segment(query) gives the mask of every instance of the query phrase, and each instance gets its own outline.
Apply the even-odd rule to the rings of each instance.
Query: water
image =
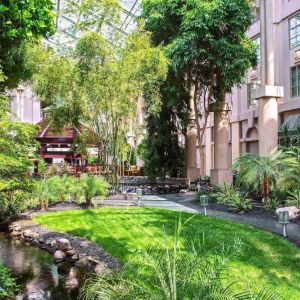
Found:
[[[65,263],[58,266],[53,263],[52,256],[47,252],[36,247],[29,246],[18,240],[11,240],[5,235],[0,233],[0,262],[7,267],[11,269],[13,274],[17,279],[18,284],[21,286],[21,293],[14,299],[21,300],[74,300],[78,298],[80,288],[81,288],[84,282],[84,272],[78,268],[69,264]]]

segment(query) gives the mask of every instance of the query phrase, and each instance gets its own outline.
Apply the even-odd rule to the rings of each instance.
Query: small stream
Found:
[[[22,242],[18,240],[13,240],[4,234],[0,233],[0,262],[7,267],[11,269],[13,274],[17,279],[18,284],[21,286],[21,293],[14,299],[21,300],[74,300],[78,298],[80,288],[83,286],[85,274],[83,271],[76,267],[66,263],[57,266],[53,262],[52,256],[47,252],[38,248],[26,245]]]

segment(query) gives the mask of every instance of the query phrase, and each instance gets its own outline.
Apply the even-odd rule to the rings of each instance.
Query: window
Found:
[[[291,68],[291,97],[299,97],[300,95],[300,65],[298,65]]]
[[[257,100],[253,99],[252,98],[252,92],[256,89],[258,89],[261,83],[260,80],[255,80],[257,81],[253,81],[247,84],[247,91],[248,97],[247,95],[248,101],[248,106],[249,108],[252,104],[253,105],[257,104]]]
[[[211,142],[214,143],[214,127],[211,127]]]
[[[300,45],[300,14],[297,15],[290,19],[289,23],[290,29],[290,47],[291,49],[296,47]]]
[[[254,39],[254,43],[256,44],[256,51],[257,59],[257,63],[260,64],[261,60],[261,39],[260,37],[256,37],[258,38]]]

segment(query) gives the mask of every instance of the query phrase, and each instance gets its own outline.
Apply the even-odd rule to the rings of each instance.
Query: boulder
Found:
[[[55,250],[54,257],[54,261],[56,262],[60,262],[64,261],[66,257],[65,253],[59,250],[57,250],[56,252]]]
[[[71,257],[71,261],[75,262],[75,261],[79,260],[79,258],[77,254],[75,254]]]
[[[66,252],[67,257],[68,256],[72,256],[76,254],[75,250],[69,250],[67,251]]]
[[[58,249],[64,252],[71,250],[72,248],[70,243],[69,240],[68,240],[64,238],[61,238],[57,240]]]
[[[276,209],[276,214],[279,215],[279,212],[282,211],[288,211],[289,213],[289,219],[296,219],[298,216],[300,211],[297,207],[293,206],[289,207],[285,207]]]
[[[21,231],[12,231],[11,233],[11,237],[17,237],[21,236]]]

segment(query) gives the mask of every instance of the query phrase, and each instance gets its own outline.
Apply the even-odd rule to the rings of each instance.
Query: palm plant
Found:
[[[63,203],[65,201],[69,194],[69,179],[67,175],[65,175],[61,177],[59,176],[55,176],[51,177],[48,179],[48,183],[52,190],[55,195],[56,195],[57,199],[58,200]]]
[[[266,203],[270,193],[270,188],[275,185],[278,188],[288,188],[298,183],[299,181],[299,162],[294,152],[275,149],[268,155],[264,155],[260,156],[251,154],[246,154],[238,158],[234,163],[232,168],[238,172],[236,182],[242,186],[253,189],[262,190],[263,202]]]
[[[288,200],[288,205],[296,206],[299,210],[300,208],[300,189],[296,189],[294,192],[288,191],[289,196],[287,200]]]
[[[145,266],[140,268],[132,276],[132,267],[125,265],[122,271],[89,279],[81,292],[81,299],[88,300],[180,300],[201,300],[277,300],[281,298],[271,290],[264,289],[256,295],[246,292],[235,292],[232,285],[224,286],[223,281],[224,277],[228,268],[228,264],[233,258],[241,253],[243,246],[242,241],[237,237],[232,239],[231,241],[221,242],[215,240],[213,235],[206,234],[195,227],[193,234],[189,235],[185,232],[182,236],[183,226],[179,220],[174,236],[165,236],[165,244],[154,247],[150,247],[140,253],[140,258],[139,265],[143,264]]]
[[[31,198],[39,202],[41,209],[44,209],[48,207],[49,202],[53,201],[55,197],[52,188],[49,184],[48,180],[44,179],[42,179],[38,181],[37,180],[34,191],[33,190]]]
[[[82,189],[86,202],[86,204],[89,208],[92,204],[92,198],[97,196],[100,200],[105,198],[104,197],[108,194],[109,185],[106,181],[98,177],[94,176],[88,176],[86,173],[80,180],[80,186]]]

